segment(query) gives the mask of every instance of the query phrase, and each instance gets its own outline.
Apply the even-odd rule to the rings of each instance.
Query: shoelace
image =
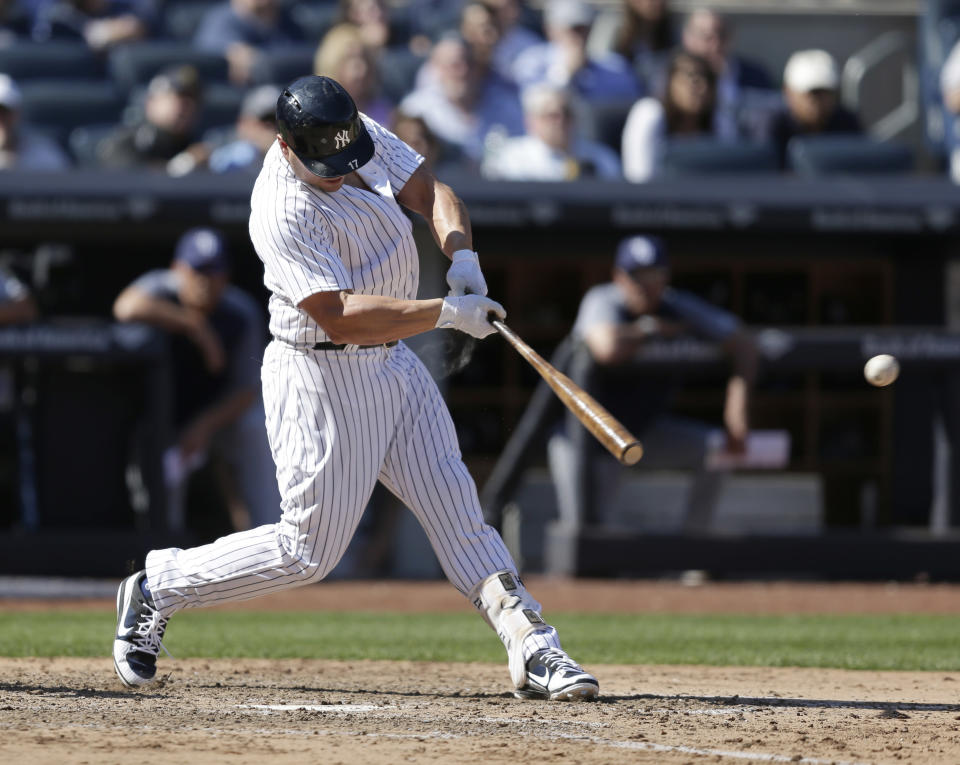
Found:
[[[160,612],[145,604],[143,604],[144,612],[140,616],[136,625],[135,634],[132,641],[138,650],[157,657],[161,648],[170,658],[174,658],[163,644],[162,639],[168,620],[160,615]]]
[[[555,673],[561,670],[569,670],[575,672],[583,672],[582,668],[561,650],[556,648],[548,648],[538,655],[538,661]]]

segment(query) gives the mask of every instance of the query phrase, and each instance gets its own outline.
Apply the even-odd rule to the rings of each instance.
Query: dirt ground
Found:
[[[138,692],[121,688],[106,654],[102,659],[0,659],[0,762],[20,764],[127,763],[326,763],[512,763],[532,760],[613,763],[799,762],[808,763],[960,763],[960,673],[874,672],[798,669],[625,666],[598,665],[602,696],[596,704],[517,701],[507,692],[508,676],[504,665],[284,660],[161,660],[160,683]],[[527,584],[549,609],[781,612],[958,612],[960,587],[915,585],[868,585],[726,584],[686,587],[678,584],[533,581]],[[259,600],[240,607],[440,610],[465,607],[462,599],[441,583],[333,583]],[[0,601],[0,608],[51,608],[52,602]],[[107,601],[88,601],[88,607],[111,607]]]

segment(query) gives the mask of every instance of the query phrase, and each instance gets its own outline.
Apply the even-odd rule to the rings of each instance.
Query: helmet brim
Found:
[[[367,163],[373,156],[375,152],[374,142],[365,127],[362,133],[354,140],[352,144],[339,153],[317,158],[306,157],[294,151],[298,158],[312,174],[325,178],[332,178],[344,176],[358,169]]]

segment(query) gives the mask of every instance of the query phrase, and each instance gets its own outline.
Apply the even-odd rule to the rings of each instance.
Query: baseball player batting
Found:
[[[596,698],[599,682],[563,652],[556,630],[541,618],[541,607],[520,582],[514,562],[497,532],[484,523],[475,485],[463,463],[450,414],[426,368],[401,340],[436,327],[454,329],[482,339],[495,331],[487,314],[505,317],[503,306],[488,298],[465,207],[453,191],[419,166],[424,158],[358,109],[347,92],[333,79],[313,75],[295,80],[280,96],[277,107],[278,134],[253,188],[249,232],[258,256],[263,261],[273,339],[266,349],[261,372],[268,434],[282,498],[279,522],[224,537],[198,548],[152,550],[147,556],[145,569],[125,579],[118,589],[114,664],[121,682],[130,687],[151,683],[168,619],[181,609],[221,604],[323,580],[343,556],[378,479],[413,511],[426,532],[449,581],[468,598],[504,643],[515,697],[576,700]],[[417,300],[418,260],[410,223],[400,205],[423,215],[451,264],[446,276],[451,292],[444,298]]]

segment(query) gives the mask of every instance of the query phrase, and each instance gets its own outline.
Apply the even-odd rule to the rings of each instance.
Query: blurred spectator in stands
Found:
[[[669,55],[677,41],[670,19],[667,0],[621,0],[620,6],[605,9],[595,20],[588,42],[588,50],[595,55],[610,52],[617,53],[631,63],[636,75],[647,93],[662,91]]]
[[[22,95],[17,85],[9,75],[0,73],[0,171],[7,170],[61,171],[71,166],[70,158],[56,142],[22,122]]]
[[[407,0],[404,4],[405,12],[402,17],[411,48],[423,55],[427,55],[435,42],[457,29],[465,0]],[[351,0],[340,0],[345,4],[351,2]],[[364,0],[352,0],[356,2],[364,2]]]
[[[756,345],[734,316],[688,292],[671,287],[668,258],[663,242],[656,237],[632,236],[621,241],[614,256],[613,281],[590,288],[582,300],[572,332],[573,341],[581,350],[575,354],[570,370],[606,408],[645,444],[644,467],[690,469],[696,472],[688,497],[684,529],[693,532],[708,530],[721,482],[721,474],[705,469],[712,425],[673,416],[668,412],[678,384],[673,376],[631,373],[629,362],[650,340],[693,336],[720,343],[732,362],[722,417],[726,432],[725,451],[743,454],[749,432],[749,408],[757,357]],[[548,449],[550,468],[557,491],[561,520],[572,526],[604,521],[600,514],[612,505],[624,469],[590,438],[579,438],[586,432],[569,417],[563,428],[550,438]]]
[[[314,74],[328,76],[340,83],[353,98],[359,110],[381,124],[388,124],[394,104],[380,93],[378,72],[373,52],[365,43],[358,27],[347,22],[332,27],[323,38],[316,52],[314,63]]]
[[[165,457],[170,501],[170,525],[177,530],[184,525],[185,476],[214,456],[218,469],[230,466],[218,475],[235,529],[267,521],[279,502],[259,398],[260,359],[266,338],[262,312],[254,299],[230,283],[230,262],[223,234],[207,227],[187,231],[178,241],[170,269],[150,270],[123,290],[114,302],[113,313],[118,322],[144,322],[164,330],[169,337],[173,387],[172,396],[174,440]]]
[[[593,8],[582,0],[552,0],[544,9],[544,26],[547,42],[527,49],[518,57],[513,68],[514,79],[521,88],[542,82],[568,88],[587,104],[630,101],[642,95],[639,83],[626,59],[615,53],[610,53],[597,57],[588,53],[587,42],[594,16]]]
[[[118,44],[132,42],[150,37],[158,18],[157,7],[154,0],[54,0],[39,5],[32,34],[35,40],[42,41],[57,39],[83,39],[92,50],[99,51],[106,50]]]
[[[458,37],[466,46],[468,55],[472,62],[476,77],[480,79],[503,79],[505,87],[512,87],[512,72],[503,73],[494,67],[494,51],[500,40],[500,28],[493,10],[480,0],[471,0],[463,4],[458,26],[448,31],[446,37]],[[435,70],[429,59],[418,68],[414,84],[416,89],[436,87],[437,82]]]
[[[782,168],[786,166],[787,143],[795,136],[829,133],[861,133],[862,129],[857,116],[839,104],[839,76],[833,56],[823,50],[812,49],[795,52],[788,61],[784,71],[783,89],[786,107],[775,113],[767,134],[777,149]]]
[[[289,14],[289,7],[276,0],[229,0],[211,8],[203,17],[192,42],[197,49],[225,56],[228,62],[230,80],[236,84],[244,85],[250,82],[259,58],[276,48],[303,41],[302,31]]]
[[[37,304],[29,288],[4,264],[0,263],[0,326],[6,326],[31,322],[38,318],[39,312]]]
[[[501,40],[501,31],[496,15],[490,6],[479,0],[475,0],[465,4],[461,13],[459,29],[461,37],[467,45],[474,63],[483,71],[490,71],[494,68],[493,63],[495,50]]]
[[[101,140],[96,149],[97,160],[101,167],[114,169],[140,167],[166,171],[174,175],[181,175],[206,162],[209,148],[197,140],[197,126],[202,89],[199,74],[194,67],[186,65],[168,68],[154,76],[148,84],[140,120],[133,125],[121,125]]]
[[[525,4],[519,0],[484,0],[485,4],[493,10],[499,30],[500,37],[493,54],[493,69],[508,79],[513,79],[513,66],[517,58],[527,49],[543,43],[543,37],[524,23]]]
[[[681,50],[674,53],[668,66],[665,90],[662,100],[651,97],[640,99],[630,110],[623,130],[621,154],[625,179],[635,182],[644,182],[657,174],[667,140],[677,136],[713,136],[723,139],[736,138],[736,132],[730,133],[729,123],[716,120],[716,80],[713,70],[705,59]]]
[[[19,39],[29,39],[33,24],[33,16],[29,8],[20,0],[0,0],[0,46],[5,46]]]
[[[466,45],[459,37],[449,36],[438,41],[431,52],[429,63],[431,73],[425,85],[417,88],[401,102],[400,107],[408,115],[421,117],[439,139],[453,145],[475,162],[481,161],[487,136],[503,137],[523,134],[523,116],[518,93],[512,85],[496,75],[481,71],[470,56]]]
[[[394,111],[390,125],[390,130],[424,157],[424,168],[441,177],[450,172],[475,172],[476,166],[467,159],[459,148],[441,141],[437,137],[421,117],[409,115],[398,109]]]
[[[347,23],[355,25],[358,29],[365,45],[374,51],[397,46],[406,47],[409,42],[408,30],[399,18],[394,18],[384,0],[340,0],[340,11],[337,19],[338,23]],[[425,55],[427,50],[421,42],[421,53]]]
[[[702,8],[690,13],[683,28],[682,43],[685,50],[702,57],[709,62],[716,76],[717,108],[717,120],[729,123],[727,129],[733,131],[739,126],[743,112],[753,109],[768,111],[771,100],[780,98],[773,87],[772,79],[761,65],[730,52],[732,34],[724,17],[710,9]]]
[[[581,138],[575,132],[572,98],[566,89],[547,84],[528,87],[522,97],[527,135],[504,139],[500,146],[488,146],[481,169],[483,176],[492,179],[538,181],[567,181],[585,177],[621,178],[620,162],[616,153],[604,145]]]
[[[942,100],[945,113],[944,130],[945,149],[948,155],[950,174],[954,182],[960,183],[960,117],[960,51],[960,40],[948,54],[940,73],[940,87]]]
[[[265,155],[276,139],[276,106],[282,89],[279,85],[268,84],[253,88],[244,98],[231,139],[212,149],[207,167],[213,172],[220,173],[240,171],[259,171]]]
[[[435,173],[440,156],[441,144],[422,118],[405,114],[399,110],[395,110],[389,129],[403,141],[424,157],[423,165],[425,170]]]

